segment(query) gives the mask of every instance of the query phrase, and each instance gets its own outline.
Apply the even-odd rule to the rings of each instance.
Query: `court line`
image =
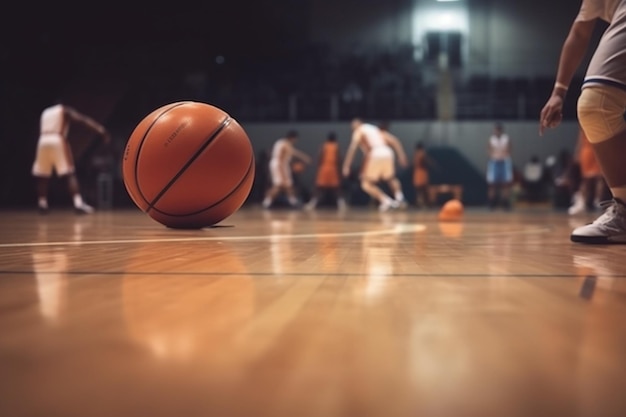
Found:
[[[255,277],[367,277],[368,273],[361,273],[303,272],[285,273],[263,272],[230,272],[208,271],[173,271],[169,272],[165,271],[75,271],[55,270],[45,271],[21,270],[0,270],[0,275],[11,275],[57,274],[74,275],[90,275],[119,276],[123,275],[132,276],[196,276]],[[393,273],[385,276],[389,278],[490,278],[581,278],[580,274],[536,274],[520,273],[498,274],[468,273]],[[626,274],[602,274],[601,278],[626,278]]]
[[[184,242],[221,241],[241,241],[295,239],[322,238],[333,237],[338,238],[372,236],[410,233],[411,232],[420,232],[426,229],[425,224],[398,224],[392,229],[337,233],[284,234],[257,235],[255,236],[221,236],[149,239],[127,239],[105,240],[88,240],[82,241],[78,240],[68,241],[37,242],[9,243],[0,244],[0,248],[40,247],[61,246],[70,246],[112,244],[155,243]],[[539,234],[551,231],[550,227],[540,227],[531,229],[517,230],[513,230],[473,235],[464,233],[464,237],[468,238],[506,235],[506,236],[530,234]]]
[[[372,236],[398,234],[423,231],[427,228],[424,224],[403,225],[397,225],[390,229],[380,230],[369,230],[357,232],[331,233],[289,234],[278,234],[247,236],[220,236],[198,237],[174,238],[146,239],[93,240],[85,240],[42,242],[6,243],[0,244],[0,248],[38,247],[55,246],[68,246],[112,244],[153,243],[157,243],[207,241],[231,241],[254,240],[296,239],[319,238],[334,237],[338,238]]]

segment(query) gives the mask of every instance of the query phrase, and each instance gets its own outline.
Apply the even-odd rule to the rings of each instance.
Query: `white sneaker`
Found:
[[[575,215],[580,214],[585,212],[586,208],[584,199],[579,191],[578,193],[575,193],[572,199],[573,200],[573,204],[568,208],[568,214],[571,215]]]
[[[91,214],[95,212],[94,208],[84,203],[78,206],[75,206],[75,209],[74,209],[77,214]]]
[[[396,200],[390,199],[386,200],[384,200],[379,206],[379,211],[384,212],[388,211],[391,209],[395,209],[399,207],[399,203]]]
[[[576,228],[572,233],[570,237],[573,242],[597,244],[621,243],[626,244],[626,207],[623,202],[618,199],[602,202],[602,206],[606,208],[603,214],[590,224]]]

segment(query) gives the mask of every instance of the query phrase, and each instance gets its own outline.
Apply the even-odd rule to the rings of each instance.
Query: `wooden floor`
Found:
[[[103,212],[81,217],[61,210],[42,217],[34,212],[3,212],[0,219],[0,416],[90,417],[167,416],[266,417],[351,416],[448,416],[452,417],[579,416],[626,416],[626,246],[583,246],[569,242],[570,229],[589,220],[541,209],[509,212],[468,211],[462,223],[438,223],[434,212],[405,211],[381,214],[374,210],[300,212],[266,211],[251,208],[238,212],[219,227],[197,231],[168,230],[137,210]]]

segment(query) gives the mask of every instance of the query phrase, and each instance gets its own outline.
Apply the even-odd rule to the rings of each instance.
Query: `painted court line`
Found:
[[[173,238],[145,239],[94,240],[86,240],[42,242],[8,243],[0,244],[0,248],[38,247],[61,246],[97,245],[106,244],[123,244],[146,243],[156,243],[208,241],[239,241],[260,240],[303,239],[333,237],[340,238],[369,236],[390,235],[424,231],[427,227],[418,223],[413,225],[397,225],[390,229],[380,230],[373,230],[356,232],[334,233],[289,234],[277,234],[250,236],[224,236]]]

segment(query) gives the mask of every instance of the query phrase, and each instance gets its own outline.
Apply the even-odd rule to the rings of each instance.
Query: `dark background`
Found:
[[[331,3],[319,0],[261,0],[257,1],[144,3],[12,3],[10,12],[3,15],[0,54],[0,148],[3,156],[0,171],[0,207],[32,207],[34,200],[34,182],[30,172],[35,150],[41,110],[59,98],[106,125],[115,137],[113,152],[119,153],[134,125],[153,108],[180,99],[207,101],[223,108],[242,122],[279,122],[310,121],[323,122],[327,116],[326,103],[318,106],[319,92],[345,94],[351,81],[366,87],[363,95],[374,94],[374,85],[383,85],[381,89],[407,95],[407,106],[388,118],[437,120],[432,82],[433,62],[413,63],[414,50],[408,50],[402,39],[372,44],[380,30],[382,36],[403,38],[408,20],[405,12],[417,1],[425,3],[431,0],[335,0]],[[482,75],[463,82],[468,93],[508,94],[514,103],[520,90],[528,94],[526,107],[521,114],[495,114],[494,110],[510,109],[516,106],[495,104],[489,112],[460,114],[461,119],[489,120],[493,118],[534,120],[552,82],[559,49],[579,4],[568,1],[466,0],[472,13],[472,38],[466,63],[459,54],[455,64],[462,69],[482,64]],[[76,126],[70,136],[78,168],[92,157],[97,137]],[[512,63],[518,56],[522,64],[501,89],[494,88],[503,76],[499,61],[483,57],[482,46],[501,42],[491,49]],[[493,37],[486,29],[495,23],[529,32],[524,46],[520,37]],[[306,100],[298,120],[290,119],[286,102],[295,90]],[[335,43],[349,44],[357,32],[364,41],[343,55],[329,53]],[[388,86],[373,80],[402,72],[403,82]],[[345,107],[338,120],[346,120],[365,109]],[[378,116],[393,107],[379,97]],[[574,118],[572,98],[565,117]],[[478,99],[469,94],[469,107]],[[430,53],[440,47],[435,40]],[[377,28],[378,19],[386,30]],[[265,114],[258,109],[272,109]]]

